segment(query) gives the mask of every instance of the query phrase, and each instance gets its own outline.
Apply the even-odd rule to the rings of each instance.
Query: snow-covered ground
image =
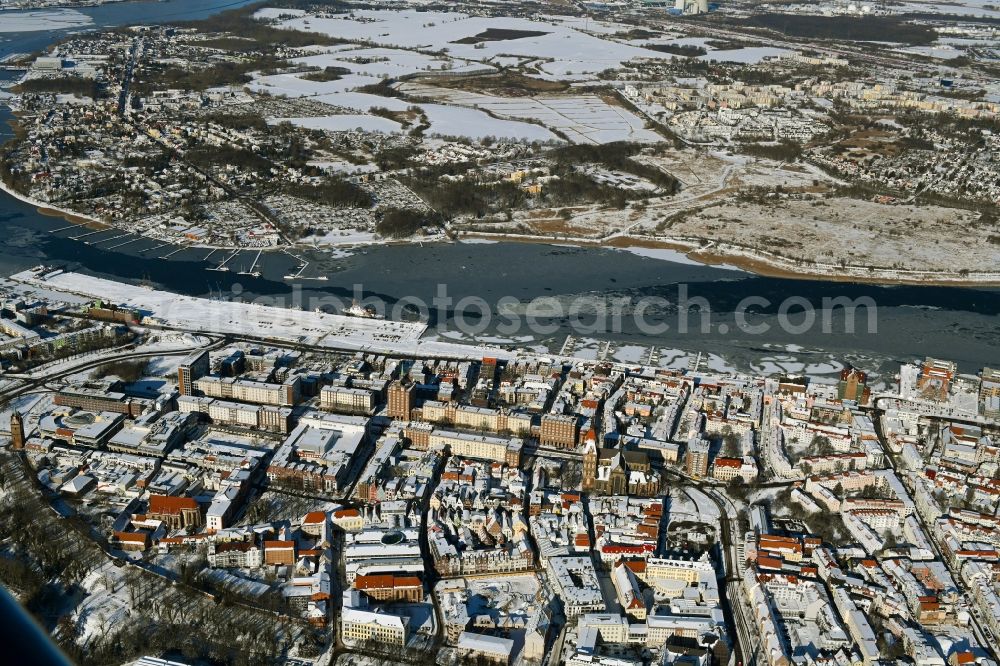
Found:
[[[790,50],[773,47],[746,47],[746,48],[727,50],[712,50],[704,56],[700,56],[700,59],[710,61],[755,64],[760,62],[766,58],[776,57],[790,52]]]
[[[644,120],[625,108],[607,103],[595,94],[563,96],[541,95],[533,97],[511,98],[413,83],[405,83],[399,86],[400,90],[419,98],[427,97],[460,107],[472,107],[485,110],[494,115],[504,118],[529,120],[542,123],[546,127],[558,131],[574,143],[606,143],[615,141],[658,142],[663,138],[652,130],[646,129]],[[557,137],[547,132],[553,140]]]
[[[964,50],[957,48],[950,44],[935,44],[937,45],[919,46],[911,46],[894,50],[902,53],[913,54],[925,56],[933,58],[946,60],[958,57],[964,55]]]
[[[393,111],[405,111],[414,105],[399,99],[358,92],[357,88],[379,82],[385,77],[424,71],[423,67],[414,67],[413,57],[427,58],[421,54],[397,49],[366,49],[344,52],[340,46],[334,52],[302,58],[296,61],[321,67],[332,66],[345,67],[356,71],[335,81],[317,82],[286,74],[261,77],[248,84],[252,90],[290,97],[307,97],[348,111],[347,113],[305,118],[273,118],[271,122],[287,121],[306,128],[339,131],[358,129],[387,133],[403,131],[401,125],[393,120],[369,114],[373,108],[383,108]],[[475,139],[492,137],[533,141],[559,141],[559,137],[543,127],[529,123],[495,118],[480,110],[455,106],[420,104],[431,125],[427,133],[443,136],[463,136]],[[387,58],[387,62],[356,64],[352,59],[363,53],[377,52],[379,58]],[[446,58],[451,71],[461,71],[463,67]]]
[[[615,360],[625,363],[643,363],[649,354],[649,349],[641,345],[625,345],[616,349],[612,355]]]
[[[85,646],[91,639],[103,637],[110,629],[121,625],[128,621],[130,603],[128,589],[124,577],[125,569],[114,565],[112,561],[105,559],[100,566],[90,572],[81,583],[81,587],[86,591],[87,595],[77,608],[74,617],[79,634],[78,643]]]
[[[495,118],[478,109],[434,104],[421,104],[420,108],[424,110],[431,124],[430,133],[442,136],[462,136],[474,139],[481,139],[487,137],[518,139],[529,141],[559,141],[558,137],[546,128],[534,124]]]
[[[357,91],[362,87],[388,78],[399,79],[415,75],[441,75],[496,72],[496,65],[531,63],[538,78],[569,81],[592,80],[597,73],[634,59],[668,60],[674,56],[602,37],[628,28],[621,25],[566,17],[541,17],[534,19],[473,17],[462,13],[401,11],[355,11],[350,14],[322,17],[264,8],[255,15],[262,19],[280,19],[279,26],[367,42],[362,46],[348,44],[316,48],[294,62],[315,67],[341,67],[352,72],[334,81],[311,81],[293,73],[258,77],[249,86],[253,90],[290,97],[308,97],[341,109],[340,115],[312,118],[281,118],[299,126],[336,130],[363,129],[380,132],[402,131],[401,125],[385,118],[364,116],[376,107],[404,112],[412,103]],[[645,121],[623,107],[609,104],[596,95],[546,96],[513,99],[428,86],[434,94],[415,95],[440,100],[441,104],[419,104],[429,118],[431,135],[477,138],[492,137],[533,141],[559,141],[561,135],[576,143],[603,143],[623,140],[658,143],[662,137],[645,128]],[[524,37],[462,43],[488,30],[523,31]]]
[[[398,47],[436,51],[446,44],[449,56],[477,61],[503,56],[522,56],[539,59],[538,65],[543,77],[560,79],[587,78],[606,69],[620,66],[622,62],[638,58],[669,59],[671,55],[601,38],[594,33],[614,33],[626,27],[612,24],[606,25],[585,19],[541,16],[534,20],[508,17],[477,17],[459,13],[377,10],[363,10],[327,18],[300,16],[283,20],[281,25],[299,30],[317,32],[351,40],[367,40],[382,47]],[[511,30],[545,33],[514,39],[460,43],[491,28],[495,30]],[[257,13],[257,17],[268,18],[288,13],[284,10],[266,8]]]
[[[27,415],[38,407],[41,407],[49,403],[45,395],[34,393],[29,394],[22,394],[11,399],[0,413],[0,427],[5,431],[9,431],[9,424],[14,408],[23,415]]]
[[[42,281],[47,287],[91,296],[151,313],[152,318],[162,323],[197,332],[230,333],[272,337],[315,344],[332,334],[360,344],[379,339],[394,341],[416,340],[424,332],[425,326],[421,324],[349,317],[321,312],[309,312],[238,301],[216,301],[170,293],[71,272],[59,272],[44,278],[29,271],[11,277],[16,280],[38,283]]]
[[[481,344],[462,345],[421,338],[427,327],[422,323],[349,317],[317,311],[290,309],[272,301],[267,304],[238,301],[224,301],[181,295],[70,272],[57,272],[43,276],[27,271],[11,276],[14,280],[107,301],[144,311],[152,322],[191,332],[210,334],[244,335],[293,343],[341,349],[417,355],[429,355],[465,359],[479,358],[486,355],[504,359],[515,357],[518,353]]]
[[[694,503],[697,509],[699,517],[699,521],[705,523],[718,527],[721,516],[719,509],[716,505],[704,492],[697,488],[691,487],[683,489]]]

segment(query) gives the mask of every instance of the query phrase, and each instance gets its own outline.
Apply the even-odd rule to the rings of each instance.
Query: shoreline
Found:
[[[1000,288],[1000,272],[987,274],[982,280],[956,274],[951,277],[944,277],[939,273],[915,274],[911,277],[903,275],[871,275],[847,273],[837,274],[829,271],[848,270],[839,267],[796,262],[790,259],[770,259],[761,253],[751,254],[742,248],[713,242],[705,248],[692,241],[660,239],[619,235],[604,240],[539,236],[492,234],[485,232],[472,232],[460,235],[458,239],[472,238],[502,242],[548,243],[584,247],[624,249],[639,248],[671,250],[682,254],[691,261],[706,266],[729,266],[757,276],[789,279],[891,286],[895,285]],[[906,271],[873,268],[872,272],[899,273]],[[856,271],[868,271],[868,267],[848,267]]]
[[[50,217],[61,217],[67,221],[72,223],[94,228],[105,229],[113,228],[113,226],[95,218],[88,216],[44,202],[39,201],[10,188],[6,183],[0,181],[0,190],[23,203],[35,207],[38,213]]]
[[[384,244],[410,245],[427,243],[460,242],[467,239],[500,242],[560,245],[584,248],[598,248],[627,250],[634,248],[669,250],[680,254],[691,261],[704,266],[728,266],[756,276],[786,279],[878,285],[958,287],[965,288],[1000,288],[1000,272],[985,274],[982,280],[956,274],[946,277],[939,273],[900,275],[904,271],[858,267],[845,268],[797,262],[787,258],[771,258],[760,252],[752,252],[740,247],[715,242],[702,246],[695,241],[616,235],[603,239],[592,239],[581,237],[560,238],[555,236],[477,232],[463,232],[450,239],[390,239],[386,241],[327,247],[329,251],[351,251],[358,248]],[[35,207],[38,213],[50,217],[61,217],[68,222],[97,230],[115,228],[104,221],[37,200],[13,190],[1,181],[0,190],[21,202]],[[312,249],[312,246],[294,244],[283,248],[265,248],[271,250]],[[219,246],[222,250],[243,251],[255,248]],[[861,270],[873,274],[859,274]]]

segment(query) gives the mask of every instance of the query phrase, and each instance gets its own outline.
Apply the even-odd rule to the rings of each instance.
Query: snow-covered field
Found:
[[[600,144],[616,141],[657,142],[663,139],[653,131],[646,129],[644,120],[625,108],[609,104],[596,95],[546,96],[508,98],[474,92],[413,83],[402,83],[398,89],[416,97],[428,97],[454,106],[481,108],[499,117],[537,121],[565,135],[571,142]]]
[[[957,48],[953,45],[949,44],[938,44],[940,45],[920,46],[911,46],[894,50],[901,53],[921,55],[933,58],[946,60],[958,57],[964,55],[964,50]]]
[[[260,76],[248,85],[252,90],[290,97],[307,97],[343,109],[343,115],[279,118],[304,127],[333,130],[361,129],[378,132],[399,132],[404,128],[390,119],[367,116],[374,107],[403,112],[414,104],[408,101],[358,91],[364,86],[388,79],[400,80],[417,75],[432,76],[496,72],[498,66],[530,65],[535,78],[565,81],[595,81],[595,74],[634,59],[665,60],[674,56],[607,38],[611,34],[627,31],[629,26],[567,17],[541,17],[537,19],[476,17],[457,12],[361,11],[327,17],[265,7],[255,14],[261,20],[275,20],[281,26],[365,43],[312,48],[294,62],[312,67],[342,67],[351,71],[336,81],[312,81],[293,74]],[[511,98],[407,83],[415,97],[429,98],[441,104],[418,104],[430,121],[429,135],[480,139],[488,137],[534,141],[558,141],[565,136],[570,142],[599,144],[615,141],[659,142],[662,137],[645,127],[645,120],[628,110],[593,95],[543,96]],[[520,31],[523,36],[507,33],[511,37],[475,41],[475,37],[487,31]],[[747,54],[736,54],[752,62],[756,52],[746,48]],[[764,50],[759,57],[779,49]]]
[[[455,72],[484,70],[491,72],[493,68],[447,58],[439,59],[406,50],[365,48],[350,50],[338,45],[324,53],[300,58],[295,62],[321,67],[335,66],[351,69],[353,73],[334,81],[317,82],[289,74],[260,77],[248,85],[252,90],[290,97],[306,97],[351,111],[359,112],[307,118],[274,118],[273,122],[287,121],[302,127],[340,131],[359,129],[388,133],[402,131],[401,124],[380,116],[369,115],[373,108],[383,108],[393,111],[405,111],[414,105],[399,99],[359,92],[358,88],[381,81],[385,78],[444,69]],[[532,141],[558,141],[559,137],[543,127],[529,123],[495,118],[478,109],[432,104],[420,104],[431,125],[427,133],[443,136],[463,136],[475,139],[491,137]],[[377,59],[377,62],[356,63],[360,60]]]
[[[435,104],[421,104],[420,108],[424,110],[431,124],[430,133],[445,136],[463,136],[475,139],[489,137],[520,139],[530,141],[559,141],[558,137],[546,128],[529,123],[494,118],[485,112],[477,109]]]
[[[16,11],[4,12],[0,17],[0,33],[60,30],[85,26],[93,22],[89,16],[72,9],[54,9],[56,10],[28,11]]]
[[[727,50],[712,50],[704,56],[700,56],[701,60],[749,64],[755,64],[760,62],[766,58],[775,57],[785,54],[790,53],[790,50],[773,47],[746,47],[746,48]]]
[[[296,63],[316,67],[341,67],[352,72],[335,81],[312,81],[293,74],[260,76],[248,85],[252,90],[290,97],[307,97],[342,109],[345,114],[314,118],[280,118],[303,127],[337,130],[362,129],[379,132],[401,132],[403,127],[390,119],[367,116],[375,106],[403,112],[413,103],[358,91],[361,87],[390,78],[398,80],[417,75],[439,76],[495,72],[497,67],[530,63],[535,77],[548,80],[593,81],[597,73],[634,59],[665,60],[673,56],[604,37],[629,28],[624,25],[563,17],[541,17],[537,19],[476,17],[456,12],[358,11],[327,18],[265,7],[255,15],[261,19],[277,20],[280,26],[366,43],[311,48],[310,54],[296,59]],[[603,143],[622,140],[657,143],[662,137],[645,128],[645,121],[621,106],[609,104],[596,95],[546,96],[513,99],[428,86],[426,96],[441,104],[419,104],[430,122],[429,135],[477,138],[493,137],[531,141],[559,141],[562,135],[577,143]],[[523,36],[507,33],[511,37],[473,41],[487,30],[522,31]]]
[[[81,583],[81,587],[87,591],[87,595],[76,610],[74,618],[79,634],[78,643],[85,645],[94,638],[101,638],[112,628],[126,622],[130,614],[128,589],[124,579],[124,569],[113,565],[112,560],[105,560],[99,567],[91,571]]]
[[[622,62],[638,58],[669,59],[670,55],[601,38],[593,33],[613,33],[628,27],[614,24],[603,25],[586,19],[541,16],[537,19],[477,17],[459,13],[378,10],[367,10],[326,18],[301,15],[283,20],[280,25],[305,31],[319,32],[350,40],[367,40],[382,47],[398,47],[436,51],[446,44],[449,56],[477,61],[504,56],[525,56],[539,60],[538,65],[542,78],[571,79],[587,78],[606,69],[620,66]],[[456,43],[480,34],[489,29],[540,32],[545,34],[514,39],[463,43]],[[265,8],[256,13],[259,18],[270,18],[289,14],[286,10]]]

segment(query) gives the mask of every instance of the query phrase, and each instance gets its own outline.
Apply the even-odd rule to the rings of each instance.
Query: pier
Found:
[[[207,269],[208,270],[227,272],[230,270],[226,265],[232,259],[239,254],[240,250],[238,249],[234,251],[216,267]]]

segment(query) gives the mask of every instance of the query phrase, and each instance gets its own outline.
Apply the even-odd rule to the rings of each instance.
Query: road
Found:
[[[137,36],[133,41],[128,53],[128,60],[124,68],[119,97],[117,111],[120,116],[127,116],[130,99],[130,89],[136,65],[141,56],[145,51],[145,38],[141,36]]]
[[[728,499],[721,495],[715,490],[701,488],[702,494],[710,499],[719,511],[719,522],[720,532],[719,549],[724,561],[724,575],[720,578],[718,586],[721,604],[727,621],[727,631],[733,643],[733,649],[737,662],[746,663],[746,654],[753,654],[753,646],[747,646],[739,625],[743,622],[741,603],[742,595],[739,590],[740,585],[737,543],[733,533],[739,534],[739,528],[735,513],[730,513]],[[735,599],[730,598],[730,594],[735,591],[737,595]]]
[[[0,406],[4,405],[12,399],[17,396],[45,386],[49,382],[115,362],[142,359],[160,358],[167,356],[186,356],[199,349],[210,350],[219,349],[229,342],[226,338],[219,338],[215,336],[210,336],[215,340],[211,344],[173,350],[134,351],[130,353],[118,354],[90,359],[41,376],[34,376],[38,371],[44,372],[45,365],[35,369],[31,374],[3,375],[6,377],[15,379],[15,383],[0,390]],[[64,365],[67,361],[63,359],[48,365]]]
[[[419,536],[419,544],[425,567],[424,581],[430,591],[435,615],[435,632],[430,653],[437,653],[444,643],[444,614],[441,608],[439,600],[434,588],[436,584],[440,579],[431,556],[428,537],[428,526],[430,519],[430,501],[424,501],[422,506]],[[446,449],[434,471],[434,474],[427,485],[431,488],[436,488],[440,482],[440,475],[450,457]]]

